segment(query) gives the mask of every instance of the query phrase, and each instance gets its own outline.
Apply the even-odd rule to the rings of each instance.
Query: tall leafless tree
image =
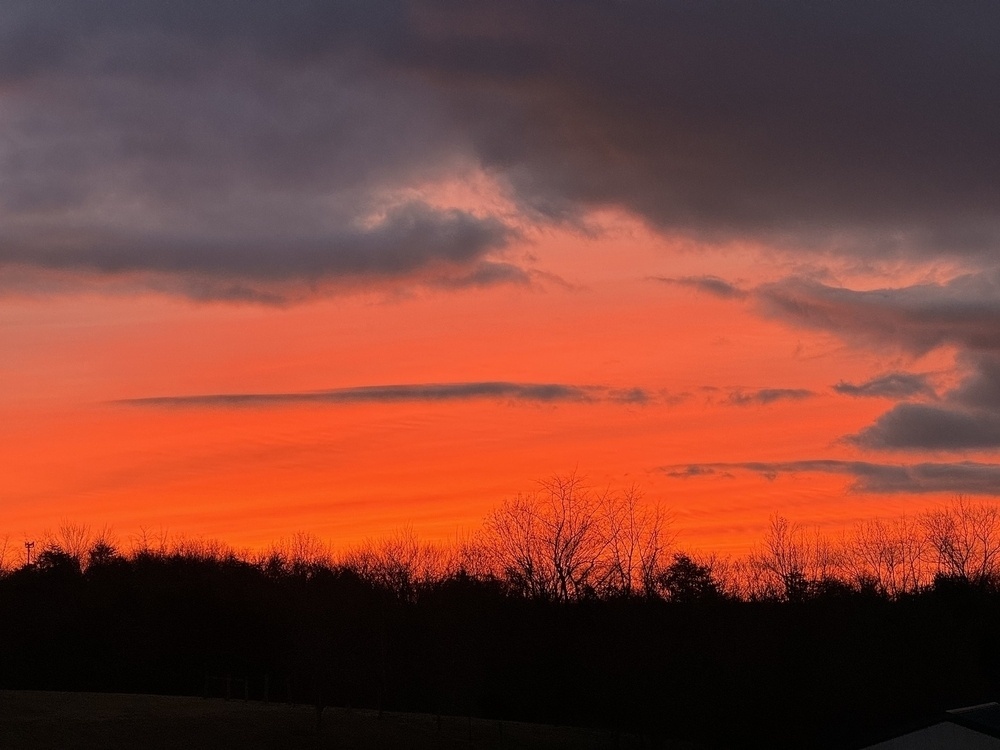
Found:
[[[566,601],[596,594],[631,594],[639,590],[653,591],[669,536],[664,514],[659,508],[649,509],[641,504],[639,494],[634,490],[618,493],[609,490],[597,493],[586,487],[580,478],[573,475],[542,481],[538,492],[507,499],[488,516],[485,523],[485,540],[498,569],[514,588],[526,595]]]
[[[1000,575],[1000,507],[994,504],[971,502],[963,497],[958,497],[948,506],[929,511],[922,516],[921,521],[926,533],[927,542],[933,553],[937,571],[941,574],[979,585]]]
[[[917,519],[905,515],[889,521],[877,518],[858,523],[844,541],[844,572],[853,583],[862,588],[870,586],[880,593],[891,598],[914,592],[929,581],[927,565],[928,539],[923,527]]]
[[[748,568],[754,590],[752,598],[780,598],[788,600],[797,600],[806,597],[816,586],[836,580],[838,570],[842,565],[839,552],[829,539],[816,529],[810,534],[801,524],[791,522],[783,516],[775,515],[771,519],[762,544],[750,554]]]
[[[4,535],[0,540],[0,576],[7,571],[9,565],[8,556],[10,548],[9,535]]]
[[[605,532],[608,541],[607,552],[607,576],[604,587],[610,594],[629,596],[639,592],[651,597],[657,590],[657,583],[665,566],[664,560],[667,549],[673,545],[674,537],[669,528],[670,521],[658,503],[651,507],[643,503],[641,493],[633,486],[620,493],[607,493],[603,496]]]

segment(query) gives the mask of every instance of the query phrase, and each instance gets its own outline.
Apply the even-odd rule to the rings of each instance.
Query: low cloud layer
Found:
[[[159,408],[247,408],[307,404],[374,404],[378,403],[463,401],[478,399],[500,399],[518,402],[609,402],[625,404],[645,404],[651,397],[641,388],[617,389],[600,386],[581,386],[550,383],[482,382],[409,384],[366,386],[315,391],[276,393],[237,393],[179,396],[169,396],[127,399],[113,402],[122,405]]]
[[[970,264],[990,264],[1000,236],[1000,110],[995,105],[1000,52],[990,33],[1000,22],[1000,6],[945,7],[934,3],[793,3],[770,1],[743,9],[703,3],[591,0],[568,3],[509,2],[484,5],[445,0],[313,2],[111,0],[101,2],[5,2],[0,30],[0,128],[0,265],[105,274],[150,273],[183,278],[165,288],[227,298],[266,299],[269,285],[422,276],[484,284],[523,278],[517,271],[490,274],[521,226],[580,223],[593,208],[624,208],[665,234],[722,242],[739,239],[864,256],[960,257]],[[462,182],[470,175],[487,175],[512,209],[476,209],[439,202],[434,185]],[[679,280],[722,296],[741,296],[741,291],[709,276]],[[949,334],[925,331],[918,348]]]
[[[678,479],[686,479],[709,476],[731,477],[735,472],[753,472],[772,480],[783,474],[806,473],[819,473],[845,475],[854,479],[850,490],[859,492],[887,494],[923,494],[956,493],[975,495],[1000,496],[1000,464],[975,462],[892,464],[858,461],[828,460],[804,460],[784,462],[750,462],[673,465],[660,467],[666,475]]]

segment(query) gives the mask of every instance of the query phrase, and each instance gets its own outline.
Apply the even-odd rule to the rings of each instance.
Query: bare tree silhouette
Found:
[[[860,588],[871,588],[880,594],[892,598],[915,592],[929,581],[928,553],[929,549],[928,539],[920,520],[905,516],[888,521],[878,518],[859,522],[844,542],[844,571],[850,581]]]
[[[630,595],[637,591],[654,592],[665,549],[671,540],[665,515],[658,507],[651,510],[641,505],[639,494],[633,489],[621,493],[592,491],[575,475],[542,481],[539,492],[506,499],[487,517],[485,542],[493,556],[495,567],[517,591],[529,596],[565,601],[601,594]]]
[[[10,540],[9,535],[0,536],[0,575],[2,575],[9,571],[10,565],[8,558],[10,550]]]
[[[934,554],[934,561],[938,574],[968,583],[980,585],[996,578],[1000,570],[1000,509],[996,505],[984,503],[973,503],[960,495],[950,505],[925,513],[921,519],[925,531],[927,542]]]
[[[401,599],[412,599],[418,587],[439,579],[444,576],[447,568],[447,556],[444,550],[437,546],[420,542],[412,527],[406,527],[384,538],[366,540],[363,544],[347,552],[341,560],[341,564],[369,580],[392,591]]]

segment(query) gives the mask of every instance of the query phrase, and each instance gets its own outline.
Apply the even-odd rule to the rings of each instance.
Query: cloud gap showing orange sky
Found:
[[[149,526],[255,548],[302,530],[344,546],[406,526],[437,542],[476,527],[495,504],[555,474],[577,473],[594,488],[633,486],[672,512],[681,545],[694,549],[741,553],[758,540],[773,512],[832,530],[871,517],[915,512],[963,493],[992,501],[1000,494],[1000,185],[1000,112],[994,104],[1000,52],[982,37],[995,7],[946,11],[929,4],[762,5],[755,9],[652,2],[511,3],[489,8],[437,0],[269,4],[113,2],[95,6],[61,0],[48,9],[12,2],[2,8],[6,56],[0,56],[0,160],[0,534],[34,536],[64,520],[113,526],[123,537]]]

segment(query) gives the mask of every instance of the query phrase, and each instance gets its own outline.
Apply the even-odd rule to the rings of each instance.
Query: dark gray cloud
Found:
[[[758,287],[756,295],[764,313],[798,326],[829,331],[843,337],[878,345],[888,344],[918,354],[949,344],[972,350],[1000,350],[1000,271],[993,270],[962,275],[946,283],[929,283],[904,287],[859,291],[824,284],[804,278],[791,278]]]
[[[509,219],[433,205],[421,187],[483,169],[509,191],[523,222],[577,222],[593,207],[624,207],[664,232],[713,240],[748,239],[882,257],[892,253],[949,254],[990,261],[1000,238],[999,49],[992,32],[1000,22],[1000,6],[988,2],[949,7],[921,0],[903,2],[759,3],[742,7],[647,0],[482,4],[442,0],[291,0],[278,4],[256,0],[108,0],[104,2],[6,0],[0,8],[0,81],[4,94],[0,156],[0,263],[117,274],[131,270],[197,278],[202,290],[246,288],[266,298],[268,283],[408,276],[420,271],[482,284],[517,279],[518,274],[481,272],[514,235]],[[736,289],[703,277],[702,290],[734,296]]]
[[[114,274],[149,274],[160,287],[204,297],[258,301],[290,296],[271,287],[343,279],[420,277],[463,285],[524,281],[513,266],[495,259],[516,233],[501,218],[430,204],[420,186],[460,176],[477,165],[474,155],[433,88],[372,58],[376,43],[391,44],[392,28],[406,22],[401,8],[380,1],[371,5],[294,2],[280,8],[257,2],[213,4],[212,11],[195,2],[161,4],[143,1],[96,4],[57,3],[45,9],[9,2],[3,32],[10,49],[33,46],[27,57],[0,56],[0,81],[6,81],[0,157],[0,264]]]
[[[648,393],[638,388],[621,390],[598,386],[581,386],[551,383],[521,383],[497,381],[480,382],[380,385],[314,391],[281,393],[238,393],[138,398],[121,400],[113,403],[125,405],[164,408],[244,407],[248,408],[303,404],[331,404],[457,401],[488,398],[530,402],[590,402],[607,401],[620,403],[639,404],[649,401]]]
[[[906,399],[919,396],[932,397],[936,395],[928,375],[919,373],[897,372],[890,372],[870,379],[860,383],[851,383],[842,381],[833,386],[834,391],[842,394],[855,397],[872,397],[896,399]]]
[[[690,288],[724,299],[742,299],[748,297],[748,292],[719,277],[711,275],[702,276],[668,277],[654,277],[654,280],[665,283]]]
[[[510,233],[498,220],[483,220],[459,210],[440,211],[417,202],[395,207],[371,227],[332,230],[324,237],[281,237],[264,235],[213,239],[204,233],[197,238],[169,232],[158,238],[96,234],[85,238],[89,246],[84,256],[76,246],[53,243],[50,237],[33,235],[14,238],[8,232],[6,244],[0,245],[0,260],[56,268],[77,268],[115,273],[137,271],[185,272],[195,271],[210,277],[236,275],[252,280],[268,279],[280,282],[298,278],[321,278],[325,276],[394,276],[410,273],[437,263],[464,265],[505,244]],[[284,253],[276,253],[274,247],[284,247]]]
[[[963,408],[988,410],[995,412],[1000,416],[1000,351],[987,353],[983,352],[967,353],[960,356],[960,362],[967,370],[967,374],[956,387],[947,394],[948,401],[952,404]]]
[[[955,493],[1000,496],[1000,464],[973,462],[897,464],[836,460],[802,460],[785,462],[751,462],[672,465],[661,467],[661,471],[672,478],[686,478],[715,475],[731,476],[733,471],[748,471],[773,479],[784,473],[824,473],[845,475],[854,478],[851,489],[858,492],[892,494]]]
[[[957,9],[923,1],[873,4],[855,0],[819,4],[772,2],[736,7],[711,3],[617,2],[590,0],[568,4],[515,0],[497,8],[453,1],[416,3],[419,32],[400,59],[421,69],[455,98],[483,161],[507,177],[519,198],[538,213],[564,219],[591,205],[621,204],[666,230],[727,239],[734,236],[845,248],[864,254],[961,252],[988,255],[1000,234],[1000,189],[994,177],[1000,162],[996,134],[1000,121],[994,93],[1000,78],[1000,54],[987,29],[1000,20],[1000,9],[981,2]]]
[[[949,406],[942,406],[904,403],[896,406],[881,416],[871,425],[849,439],[863,447],[875,449],[906,450],[961,450],[995,448],[1000,447],[1000,413],[982,410],[966,410]]]
[[[779,401],[787,400],[796,401],[812,398],[816,393],[806,389],[782,388],[765,388],[756,390],[750,390],[736,389],[730,392],[726,400],[727,403],[738,406],[761,405],[767,405]]]

